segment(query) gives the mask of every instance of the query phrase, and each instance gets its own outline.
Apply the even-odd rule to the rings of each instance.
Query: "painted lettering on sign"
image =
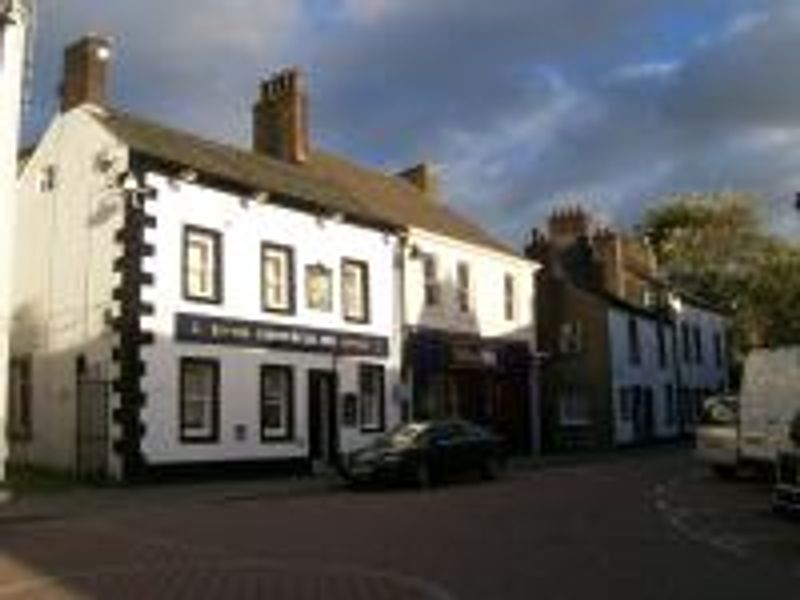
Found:
[[[185,313],[178,313],[175,322],[175,336],[178,341],[195,343],[284,349],[301,352],[317,352],[334,353],[340,356],[365,356],[384,357],[388,356],[388,338],[354,333],[240,320]]]

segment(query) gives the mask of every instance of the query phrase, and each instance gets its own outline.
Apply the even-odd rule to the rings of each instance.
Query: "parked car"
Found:
[[[422,487],[427,487],[455,476],[470,473],[479,474],[486,478],[494,478],[500,475],[505,467],[506,458],[503,439],[486,428],[461,420],[442,420],[420,421],[403,424],[377,438],[370,444],[346,456],[342,465],[345,477],[352,483],[379,482],[413,482]]]

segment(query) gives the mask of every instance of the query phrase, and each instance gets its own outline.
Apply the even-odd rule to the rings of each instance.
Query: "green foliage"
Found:
[[[696,194],[673,197],[646,212],[639,229],[652,242],[660,264],[669,278],[679,287],[732,312],[734,340],[739,350],[745,352],[752,346],[800,343],[800,246],[769,234],[760,223],[755,207],[756,198],[742,194],[724,193],[720,194]]]

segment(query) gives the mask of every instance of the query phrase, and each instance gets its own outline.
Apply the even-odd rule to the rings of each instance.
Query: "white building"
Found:
[[[115,110],[104,100],[110,49],[105,40],[90,36],[66,51],[62,106],[22,173],[21,192],[12,349],[19,383],[11,401],[32,416],[27,428],[19,430],[12,446],[12,460],[90,474],[135,478],[140,475],[216,466],[297,466],[302,468],[362,444],[410,414],[410,385],[403,383],[404,317],[415,294],[403,292],[413,281],[412,255],[423,242],[453,246],[474,264],[476,278],[493,265],[520,279],[513,291],[514,318],[498,320],[487,305],[483,327],[469,330],[529,343],[532,263],[516,258],[474,226],[424,195],[412,181],[371,171],[310,146],[306,92],[299,73],[288,70],[263,83],[254,111],[252,151],[213,142]]]
[[[0,0],[0,481],[5,480],[5,466],[7,454],[6,434],[7,424],[7,374],[10,321],[10,296],[12,237],[14,229],[15,188],[17,172],[17,160],[23,84],[25,75],[26,55],[33,18],[33,0]]]
[[[614,427],[616,444],[624,445],[650,439],[668,439],[694,429],[703,398],[728,389],[728,364],[726,343],[727,321],[720,313],[681,301],[680,308],[667,318],[663,313],[642,310],[619,303],[608,311],[612,371],[611,379],[614,396]]]

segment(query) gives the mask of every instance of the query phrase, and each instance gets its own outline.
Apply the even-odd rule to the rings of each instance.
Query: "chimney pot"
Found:
[[[106,102],[108,67],[111,57],[111,44],[108,38],[96,35],[89,35],[80,39],[65,49],[64,56],[63,79],[61,85],[61,111],[65,112],[75,107],[87,103],[91,103],[102,107]]]
[[[308,97],[301,72],[297,69],[287,69],[276,74],[261,84],[260,97],[253,109],[253,148],[255,152],[294,163],[303,163],[308,160],[310,153],[308,114]]]

